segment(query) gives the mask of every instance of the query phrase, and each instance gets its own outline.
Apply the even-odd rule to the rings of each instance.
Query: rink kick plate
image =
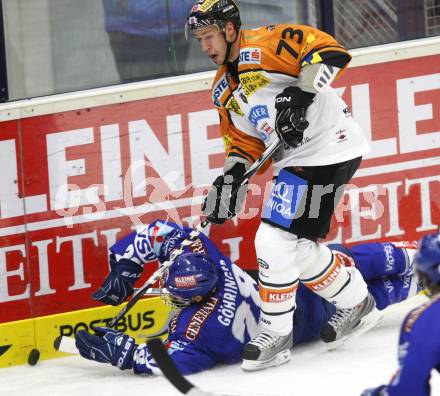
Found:
[[[91,326],[106,326],[122,307],[122,305],[117,307],[106,306],[23,320],[0,324],[0,368],[27,363],[28,356],[32,349],[37,348],[40,352],[40,360],[52,359],[70,355],[55,351],[53,344],[55,338],[61,335],[72,336],[77,330],[90,330]],[[146,342],[145,338],[154,335],[164,334],[167,329],[167,325],[171,312],[170,308],[163,304],[159,297],[154,297],[140,300],[121,321],[115,329],[126,332],[135,337],[138,343]]]

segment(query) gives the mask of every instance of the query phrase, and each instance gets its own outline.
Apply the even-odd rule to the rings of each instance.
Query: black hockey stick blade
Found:
[[[160,338],[152,338],[147,341],[148,348],[162,372],[169,382],[178,390],[182,393],[189,396],[220,396],[220,395],[210,392],[203,391],[190,382],[181,374],[168,354]],[[222,396],[228,396],[227,394]]]
[[[165,376],[171,384],[183,394],[187,394],[195,386],[184,378],[182,374],[178,370],[169,356],[160,338],[154,338],[147,341],[148,348],[159,367]]]

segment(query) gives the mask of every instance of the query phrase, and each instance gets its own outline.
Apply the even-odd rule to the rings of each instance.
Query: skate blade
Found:
[[[243,371],[255,371],[264,369],[270,367],[278,366],[286,363],[291,360],[291,353],[289,348],[280,352],[272,358],[264,361],[252,360],[243,360],[241,367]]]
[[[339,348],[351,339],[356,338],[382,323],[383,317],[383,313],[376,308],[368,314],[362,318],[358,326],[357,326],[348,334],[343,337],[332,342],[326,344],[328,351],[332,351]]]

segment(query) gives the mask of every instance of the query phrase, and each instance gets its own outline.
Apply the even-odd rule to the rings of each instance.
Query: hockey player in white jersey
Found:
[[[166,299],[181,309],[168,325],[167,351],[182,374],[189,374],[208,369],[217,364],[239,363],[243,346],[258,332],[259,307],[260,303],[257,284],[250,276],[233,263],[204,235],[200,235],[173,263],[163,281],[167,291]],[[180,227],[173,223],[156,221],[123,238],[110,248],[111,271],[100,289],[93,295],[96,300],[113,305],[121,304],[133,291],[133,286],[144,268],[157,259],[161,262],[168,260],[171,251],[179,245],[188,236],[191,229]],[[366,281],[379,309],[403,300],[417,291],[411,263],[412,249],[400,247],[392,243],[369,243],[348,249],[341,245],[332,245],[331,249],[348,268],[357,267]],[[133,338],[114,329],[104,328],[95,328],[95,335],[80,330],[76,335],[76,346],[83,357],[105,363],[110,363],[122,369],[130,369],[139,374],[160,374],[146,344],[136,345]],[[335,307],[301,284],[298,291],[297,309],[292,319],[294,328],[291,342],[295,344],[316,340],[335,312]],[[279,364],[276,359],[266,365],[267,366]],[[289,349],[282,354],[291,354]]]
[[[256,234],[255,245],[259,263],[259,286],[261,302],[260,330],[258,335],[243,348],[243,369],[263,368],[275,359],[281,363],[290,359],[290,354],[283,353],[291,348],[292,318],[295,308],[295,296],[300,283],[338,307],[334,317],[322,332],[322,339],[330,344],[347,335],[360,320],[366,328],[375,324],[379,315],[366,284],[356,269],[347,270],[325,245],[317,241],[329,232],[331,217],[345,187],[359,166],[362,156],[369,151],[369,146],[359,126],[353,119],[347,106],[329,85],[348,66],[351,56],[335,39],[324,32],[309,26],[286,24],[242,31],[239,11],[233,0],[199,0],[193,6],[187,24],[187,32],[198,40],[203,51],[219,66],[212,90],[212,98],[220,116],[220,125],[227,156],[222,175],[215,179],[213,186],[205,201],[203,209],[209,222],[221,224],[238,212],[246,195],[242,188],[229,199],[229,191],[234,188],[248,167],[278,135],[285,145],[273,157],[274,180],[271,194],[263,207],[262,222]]]

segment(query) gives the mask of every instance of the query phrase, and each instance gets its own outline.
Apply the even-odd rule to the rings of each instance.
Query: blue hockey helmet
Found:
[[[419,242],[417,252],[414,258],[415,265],[420,274],[425,278],[426,286],[430,289],[430,286],[440,286],[440,232],[424,236]]]
[[[175,308],[181,308],[190,305],[194,302],[193,298],[198,296],[202,297],[202,300],[210,296],[215,288],[217,284],[219,277],[216,265],[214,260],[205,254],[199,253],[187,253],[179,256],[173,263],[168,270],[163,285],[167,292],[168,298],[163,299]]]

